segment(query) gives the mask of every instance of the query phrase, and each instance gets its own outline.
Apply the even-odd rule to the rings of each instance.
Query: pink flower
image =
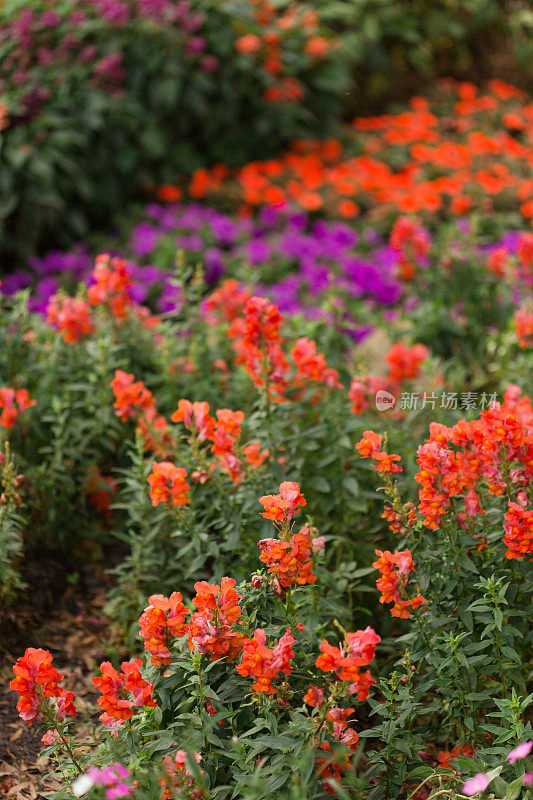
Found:
[[[466,796],[473,796],[485,790],[488,786],[490,782],[489,778],[483,773],[479,773],[473,777],[469,779],[464,783],[462,791]]]
[[[58,731],[55,729],[48,729],[41,739],[41,742],[46,745],[50,745],[57,741],[59,741],[60,737]]]
[[[517,760],[526,758],[532,750],[533,744],[533,740],[528,742],[522,743],[520,744],[508,753],[507,758],[508,761],[512,766]]]

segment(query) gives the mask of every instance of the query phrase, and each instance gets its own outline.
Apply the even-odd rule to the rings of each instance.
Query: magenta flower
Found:
[[[483,773],[479,773],[473,777],[467,780],[464,784],[462,790],[463,794],[470,797],[484,791],[488,786],[490,782],[489,778]]]
[[[508,753],[507,758],[508,761],[512,766],[517,760],[526,758],[530,753],[532,749],[533,745],[533,740],[528,742],[522,743],[520,744]]]

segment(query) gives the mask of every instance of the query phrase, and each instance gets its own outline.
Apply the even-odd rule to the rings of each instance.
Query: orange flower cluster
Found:
[[[453,769],[450,763],[450,761],[460,756],[473,757],[475,754],[472,746],[467,744],[468,745],[457,745],[450,751],[440,751],[437,755],[437,761],[443,768]]]
[[[399,255],[399,261],[398,265],[399,275],[405,281],[413,280],[417,268],[424,264],[424,260],[430,251],[431,241],[428,232],[415,220],[408,217],[402,216],[397,219],[392,229],[390,237],[390,245]]]
[[[294,1],[282,11],[268,0],[255,0],[253,4],[253,14],[259,34],[249,33],[238,38],[235,42],[235,48],[241,55],[257,57],[272,83],[263,93],[264,100],[275,102],[297,100],[304,96],[305,88],[301,82],[294,78],[284,75],[283,48],[284,37],[296,34],[302,41],[299,45],[299,51],[303,52],[314,62],[325,58],[334,43],[319,34],[319,20],[316,11]]]
[[[111,382],[111,386],[115,396],[114,406],[116,415],[124,422],[130,419],[135,419],[141,414],[147,414],[155,404],[155,400],[151,392],[144,385],[142,381],[135,382],[133,374],[126,373],[121,370],[116,370],[114,378]]]
[[[428,528],[437,530],[443,517],[451,506],[452,497],[464,496],[466,515],[470,517],[483,512],[477,495],[484,486],[491,495],[511,494],[528,484],[533,476],[533,411],[529,397],[521,397],[521,390],[512,384],[506,391],[503,404],[494,404],[482,412],[480,418],[469,422],[462,420],[450,428],[438,423],[430,424],[430,437],[419,447],[417,458],[420,470],[415,477],[420,486],[419,495],[419,509]]]
[[[27,389],[20,389],[16,390],[10,387],[4,387],[0,389],[0,408],[2,412],[0,416],[0,426],[6,429],[10,429],[14,427],[19,417],[24,414],[26,410],[36,405],[36,401],[30,399]]]
[[[19,658],[13,667],[15,678],[10,681],[10,688],[19,694],[19,699],[17,705],[20,717],[30,725],[36,720],[42,720],[45,707],[59,720],[64,720],[67,715],[75,717],[77,710],[73,703],[73,693],[65,691],[59,684],[64,676],[52,666],[52,655],[47,650],[32,648],[27,648],[24,655]],[[56,711],[52,710],[48,702],[48,698],[56,698],[57,702]]]
[[[187,495],[190,487],[186,480],[187,474],[185,468],[177,467],[169,462],[158,462],[154,461],[152,465],[152,472],[148,477],[148,482],[150,486],[150,498],[154,507],[162,503],[166,503],[170,500],[171,504],[176,507],[182,507],[191,502]]]
[[[326,715],[326,720],[331,723],[331,735],[354,753],[360,737],[355,730],[348,725],[348,718],[356,709],[350,708],[333,707]],[[336,792],[328,781],[334,780],[341,785],[342,772],[352,768],[348,756],[331,755],[327,757],[321,756],[317,758],[315,762],[318,776],[324,781],[324,788],[327,794],[332,795]],[[320,744],[321,750],[331,754],[332,748],[329,742],[324,742]]]
[[[252,639],[248,638],[243,641],[242,660],[236,668],[240,675],[247,678],[250,674],[256,679],[252,687],[254,691],[258,693],[275,694],[277,690],[273,686],[272,681],[281,672],[288,676],[291,672],[290,660],[295,656],[291,645],[296,641],[291,635],[291,629],[287,628],[286,632],[275,646],[271,649],[266,646],[266,635],[264,630],[256,629]]]
[[[422,364],[428,358],[429,352],[423,344],[415,344],[411,347],[406,346],[403,342],[399,341],[392,346],[385,357],[387,365],[387,374],[383,377],[366,376],[353,378],[349,390],[349,398],[352,404],[351,413],[358,415],[375,403],[377,393],[384,391],[398,398],[405,381],[415,380],[419,377]]]
[[[265,298],[253,297],[248,300],[244,310],[244,325],[238,333],[233,325],[228,334],[234,338],[234,345],[237,355],[237,362],[243,365],[256,386],[262,386],[267,385],[269,395],[275,399],[283,397],[287,385],[286,376],[289,366],[281,347],[283,340],[279,333],[279,329],[283,319],[277,307]]]
[[[265,511],[260,513],[263,517],[285,527],[287,527],[292,517],[298,514],[307,503],[300,491],[300,487],[297,483],[290,481],[280,483],[278,495],[269,495],[260,497],[259,501],[264,507]]]
[[[416,379],[420,373],[420,368],[423,362],[428,358],[429,352],[427,348],[421,344],[416,344],[410,348],[406,346],[403,342],[399,341],[392,346],[386,356],[386,360],[389,369],[388,374],[389,380],[398,385],[404,381]]]
[[[158,413],[153,395],[141,381],[135,381],[133,374],[127,373],[121,370],[116,370],[114,378],[111,383],[115,398],[114,406],[116,415],[124,422],[131,419],[136,421],[142,433],[146,448],[158,455],[165,456],[173,442],[168,429],[168,424],[164,417]]]
[[[189,613],[188,609],[184,606],[182,595],[178,592],[173,592],[169,598],[159,594],[149,597],[149,604],[139,619],[140,635],[144,640],[145,648],[150,654],[152,664],[157,666],[162,665],[169,665],[171,661],[171,655],[168,645],[170,640],[184,636],[187,632],[187,626],[185,622],[185,615]]]
[[[69,345],[77,342],[94,331],[94,327],[89,304],[84,298],[67,296],[57,293],[51,297],[46,310],[47,314],[46,320],[61,332],[63,340]]]
[[[325,356],[321,353],[317,353],[316,343],[305,337],[301,337],[296,342],[291,351],[291,356],[297,370],[297,374],[295,380],[296,385],[301,382],[303,384],[311,381],[319,383],[323,383],[331,388],[335,387],[342,388],[337,370],[327,367]]]
[[[384,451],[380,450],[383,438],[381,434],[377,434],[372,431],[365,431],[362,440],[356,444],[356,448],[359,452],[362,458],[366,458],[370,457],[376,462],[375,467],[376,471],[389,475],[402,472],[403,468],[396,463],[400,461],[400,456],[396,454],[388,454]]]
[[[504,516],[505,523],[504,524],[505,535],[503,541],[507,548],[506,559],[512,559],[521,558],[527,555],[533,555],[533,509],[526,510],[525,506],[527,499],[524,493],[520,493],[518,499],[522,501],[518,503],[509,501],[508,506],[508,510]]]
[[[199,441],[211,440],[213,436],[214,425],[214,421],[209,414],[209,404],[206,402],[192,402],[186,399],[180,399],[178,402],[178,409],[171,415],[171,420],[176,423],[183,422],[186,428],[197,435]]]
[[[115,727],[124,721],[132,718],[135,707],[155,707],[156,703],[152,696],[153,684],[143,679],[140,672],[141,664],[141,658],[121,663],[122,673],[115,670],[109,661],[102,662],[100,666],[101,676],[93,678],[93,682],[102,695],[96,703],[104,710],[99,719],[107,727]],[[128,694],[132,695],[133,699],[128,699]]]
[[[221,468],[223,472],[227,473],[234,482],[239,482],[244,475],[240,460],[237,456],[235,451],[237,442],[241,435],[241,426],[244,419],[244,413],[241,411],[233,411],[229,409],[220,409],[216,411],[216,421],[214,425],[212,451],[215,456],[220,459],[222,465]]]
[[[235,591],[235,580],[228,577],[223,577],[220,586],[203,581],[195,584],[196,595],[191,602],[198,610],[193,614],[188,627],[189,643],[189,650],[197,649],[200,653],[209,655],[212,661],[224,658],[231,660],[235,659],[241,650],[244,638],[243,634],[235,631],[232,627],[241,619],[241,610],[238,604],[242,596]]]
[[[186,428],[197,437],[198,442],[209,441],[211,445],[211,453],[218,459],[220,468],[224,473],[229,475],[234,484],[240,482],[245,475],[242,465],[242,457],[244,457],[251,469],[255,469],[265,461],[269,454],[269,450],[261,451],[259,443],[253,442],[248,443],[241,451],[240,446],[241,427],[245,414],[241,411],[233,411],[229,409],[217,409],[215,419],[210,416],[210,408],[208,402],[192,402],[186,399],[181,399],[178,403],[178,408],[171,418],[173,422],[183,422]],[[214,463],[210,468],[214,470]]]
[[[88,290],[88,300],[93,305],[108,305],[116,321],[122,321],[126,319],[128,309],[134,305],[129,291],[132,284],[129,272],[126,267],[126,261],[105,253],[97,256],[92,276],[94,283]]]
[[[276,539],[265,539],[258,542],[260,550],[260,558],[267,567],[269,572],[278,580],[281,588],[285,589],[294,584],[304,585],[314,583],[318,577],[312,572],[313,564],[311,557],[312,544],[309,527],[304,526],[287,541]]]
[[[230,323],[228,331],[239,364],[243,365],[257,387],[268,384],[270,396],[277,401],[286,400],[284,395],[289,385],[288,376],[289,364],[282,348],[284,340],[279,333],[283,318],[277,306],[265,298],[253,296],[240,288],[237,281],[229,278],[210,296],[204,305],[204,311],[208,324]],[[306,337],[301,337],[295,343],[290,353],[296,370],[289,386],[297,391],[311,382],[323,384],[331,388],[341,388],[338,372],[327,365],[324,354],[317,352],[316,343]]]
[[[462,215],[476,209],[487,214],[494,207],[512,210],[518,207],[525,219],[533,219],[533,105],[528,95],[495,79],[482,94],[470,83],[443,82],[433,104],[421,97],[412,98],[409,109],[396,114],[358,118],[351,125],[357,140],[359,154],[355,156],[337,140],[295,142],[288,152],[278,158],[252,162],[230,173],[219,166],[193,174],[188,193],[195,198],[239,197],[243,213],[264,205],[296,205],[309,212],[321,209],[327,214],[349,218],[357,216],[362,208],[384,217],[400,214],[422,213],[429,219],[437,213]]]
[[[320,646],[321,655],[317,657],[316,666],[324,672],[332,672],[341,680],[350,682],[348,689],[348,694],[357,694],[359,700],[363,701],[368,697],[370,686],[377,683],[369,671],[360,673],[360,668],[369,665],[374,658],[376,646],[382,640],[371,627],[367,625],[365,629],[346,634],[344,641],[339,647],[333,646],[324,638]]]
[[[110,498],[118,491],[118,485],[112,476],[101,474],[97,466],[93,465],[88,471],[87,480],[84,487],[88,500],[98,511],[110,517],[111,511]]]
[[[378,579],[376,585],[382,594],[380,598],[380,603],[393,603],[390,615],[403,619],[408,619],[411,615],[409,609],[415,609],[427,602],[425,598],[417,591],[416,597],[409,599],[407,595],[407,587],[409,572],[416,572],[410,550],[390,552],[375,549],[378,560],[371,565],[380,572],[382,577]]]
[[[514,317],[515,329],[519,346],[524,349],[533,347],[533,307],[529,307],[525,305],[517,310]]]
[[[220,324],[224,322],[228,323],[232,323],[243,316],[245,307],[251,296],[249,292],[241,288],[237,280],[233,279],[227,279],[214,291],[211,293],[203,305],[206,322],[211,325]]]

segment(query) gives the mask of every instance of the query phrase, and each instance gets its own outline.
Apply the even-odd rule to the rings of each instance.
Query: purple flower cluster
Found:
[[[363,304],[369,311],[382,307],[386,316],[392,315],[400,300],[402,289],[396,274],[398,255],[373,229],[367,227],[361,235],[344,222],[311,221],[304,213],[270,207],[263,208],[256,219],[231,217],[213,208],[195,204],[163,205],[152,203],[146,207],[143,219],[124,237],[119,235],[120,247],[116,243],[105,249],[128,260],[128,267],[134,282],[132,297],[137,303],[151,302],[160,313],[172,310],[180,303],[170,269],[176,252],[180,249],[190,264],[203,264],[205,280],[210,285],[216,285],[223,276],[246,276],[256,293],[270,297],[285,314],[302,313],[309,318],[328,318],[334,308],[343,316],[346,330],[357,340],[367,332],[355,318]],[[33,258],[29,263],[33,271],[20,271],[7,276],[3,281],[2,292],[8,295],[32,285],[36,287],[30,300],[30,309],[44,313],[49,300],[60,286],[88,280],[93,267],[93,259],[86,245],[79,245],[69,253],[53,251],[42,258]],[[520,235],[510,232],[496,245],[486,245],[479,249],[487,253],[496,246],[503,246],[515,253]],[[405,300],[405,308],[416,300]]]
[[[345,223],[310,222],[305,214],[286,212],[270,207],[264,208],[256,221],[232,218],[214,209],[195,204],[166,206],[151,203],[146,209],[144,219],[132,229],[121,256],[131,255],[128,266],[135,284],[132,294],[136,302],[142,303],[157,289],[159,311],[169,311],[176,306],[176,290],[168,271],[160,267],[162,250],[172,253],[180,249],[192,262],[203,263],[206,282],[214,286],[223,275],[241,272],[244,264],[252,280],[257,276],[254,291],[271,297],[284,313],[302,312],[311,318],[326,315],[323,309],[325,296],[329,294],[349,296],[376,305],[392,306],[399,300],[401,287],[394,277],[397,255],[371,231],[365,238],[373,244],[358,248],[358,234]],[[32,310],[44,312],[49,299],[66,277],[72,283],[88,279],[94,263],[86,246],[80,245],[68,254],[53,250],[42,258],[32,258],[30,265],[39,279],[29,305]],[[32,285],[31,272],[22,271],[8,275],[3,284],[2,291],[8,295]],[[265,275],[272,275],[267,284]]]
[[[214,209],[195,204],[167,206],[151,204],[146,209],[146,219],[134,228],[130,235],[129,246],[133,255],[140,261],[152,259],[162,241],[172,240],[174,246],[204,263],[206,281],[213,285],[225,274],[233,274],[237,265],[247,265],[252,281],[256,275],[255,291],[271,297],[285,313],[303,312],[310,316],[317,316],[327,293],[343,294],[378,305],[393,305],[399,300],[401,288],[394,276],[398,256],[372,232],[365,238],[370,239],[360,248],[357,233],[345,223],[319,221],[312,223],[306,215],[269,207],[262,208],[256,221],[245,218],[232,218]]]
[[[29,7],[19,9],[8,22],[0,25],[0,44],[5,50],[0,67],[0,93],[12,94],[21,110],[11,119],[11,124],[27,122],[37,116],[47,102],[67,80],[72,84],[77,80],[86,87],[98,88],[115,95],[126,77],[123,49],[128,43],[127,27],[147,19],[162,30],[172,32],[179,42],[179,50],[206,72],[211,72],[218,68],[218,58],[209,52],[206,38],[202,34],[206,16],[193,9],[189,0],[136,0],[132,3],[121,0],[93,0],[80,9],[75,1],[55,11]],[[108,29],[107,33],[116,33],[112,52],[86,40],[93,37],[95,24]],[[133,39],[139,33],[132,30]]]

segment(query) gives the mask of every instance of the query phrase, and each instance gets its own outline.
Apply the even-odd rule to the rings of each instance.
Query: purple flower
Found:
[[[186,47],[187,52],[192,55],[199,55],[205,52],[207,45],[206,40],[202,37],[193,37],[187,42]]]
[[[5,276],[2,280],[1,290],[4,295],[9,296],[13,295],[31,285],[32,281],[32,277],[28,272],[18,271]]]
[[[50,298],[56,293],[59,288],[59,281],[55,278],[51,277],[47,277],[38,284],[35,296],[30,298],[28,302],[28,307],[29,311],[39,313],[45,315]]]
[[[462,791],[467,796],[473,796],[478,793],[483,792],[488,786],[490,782],[489,778],[483,773],[479,773],[473,777],[469,779],[464,783]]]
[[[250,264],[254,266],[264,262],[269,259],[272,250],[268,243],[261,239],[256,239],[249,242],[246,247],[246,257]]]
[[[225,272],[226,268],[222,251],[216,248],[210,248],[205,252],[204,259],[204,278],[207,284],[216,284]]]
[[[213,55],[206,55],[201,59],[200,63],[200,67],[203,72],[209,73],[214,72],[218,69],[219,65],[219,61],[217,57]]]
[[[149,222],[143,222],[136,226],[131,233],[130,244],[132,250],[135,256],[141,258],[152,253],[156,247],[160,236],[155,228]]]
[[[222,215],[220,215],[211,221],[211,230],[218,244],[223,247],[229,247],[235,242],[237,235],[236,227],[233,221]]]
[[[110,22],[116,25],[124,25],[128,22],[130,15],[130,10],[126,3],[122,2],[119,0],[97,0],[97,8],[100,15]]]
[[[507,760],[512,766],[517,760],[526,758],[530,753],[533,747],[533,740],[520,744],[509,752],[507,756]]]

